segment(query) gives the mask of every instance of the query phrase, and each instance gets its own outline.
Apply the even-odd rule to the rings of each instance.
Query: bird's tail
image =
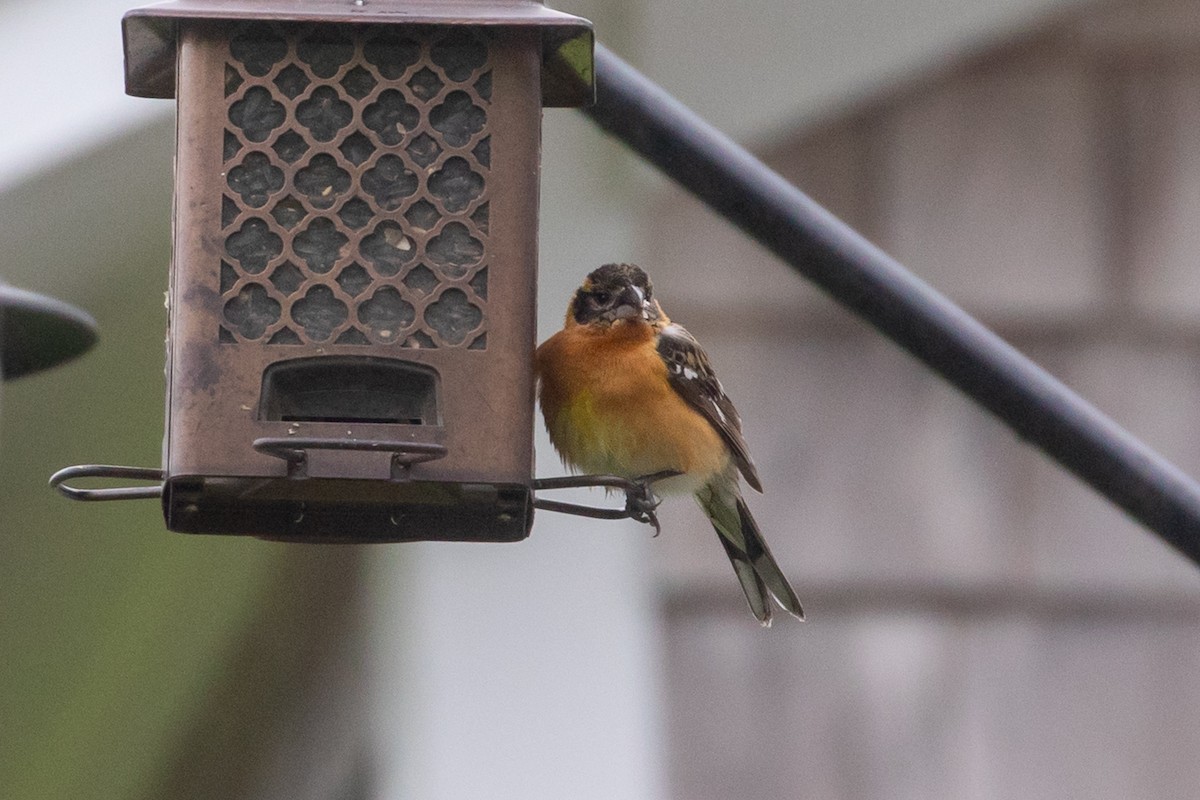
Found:
[[[772,618],[771,598],[792,615],[803,621],[804,614],[797,596],[773,557],[734,480],[717,479],[697,492],[696,497],[712,523],[730,559],[754,615],[763,626],[770,626]]]

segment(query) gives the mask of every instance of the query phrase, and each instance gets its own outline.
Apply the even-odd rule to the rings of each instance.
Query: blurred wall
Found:
[[[675,505],[663,513],[670,795],[691,798],[1164,798],[1190,796],[1200,780],[1200,692],[1191,677],[1200,667],[1200,581],[1195,566],[1019,440],[1011,432],[687,198],[666,191],[644,231],[668,313],[702,339],[740,409],[767,493],[749,499],[776,556],[795,582],[810,620],[756,630],[724,557],[699,514]],[[1200,3],[1112,4],[1046,21],[1005,44],[971,54],[763,146],[765,157],[795,182],[1188,472],[1200,474],[1200,342],[1196,335],[1200,297],[1194,223],[1200,210],[1196,123],[1200,108]]]

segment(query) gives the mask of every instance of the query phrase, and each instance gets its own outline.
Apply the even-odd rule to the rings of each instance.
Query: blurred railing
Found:
[[[674,98],[599,44],[596,50],[597,102],[585,112],[603,129],[619,139],[825,291],[1011,427],[1017,433],[1200,565],[1200,485],[1010,345],[798,190],[739,145],[702,120]]]

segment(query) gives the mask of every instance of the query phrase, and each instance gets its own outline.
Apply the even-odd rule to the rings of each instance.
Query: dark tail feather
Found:
[[[753,614],[764,627],[770,627],[772,620],[772,611],[767,590],[749,559],[734,546],[718,529],[718,537],[724,547],[737,575]]]
[[[714,481],[697,493],[697,499],[708,515],[730,559],[754,616],[765,626],[769,626],[772,618],[771,597],[784,609],[799,619],[804,620],[802,607],[794,591],[772,556],[757,525],[735,485]]]
[[[793,589],[771,554],[765,541],[743,498],[739,495],[737,499],[737,507],[742,531],[747,547],[746,555],[753,566],[762,587],[763,583],[782,608],[801,620],[804,620],[804,613],[799,600]]]

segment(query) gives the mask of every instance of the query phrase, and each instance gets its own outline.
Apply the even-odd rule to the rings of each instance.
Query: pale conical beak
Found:
[[[647,301],[642,290],[634,285],[625,288],[619,297],[616,305],[612,312],[615,319],[630,319],[641,318],[649,320],[657,316],[653,304]]]

